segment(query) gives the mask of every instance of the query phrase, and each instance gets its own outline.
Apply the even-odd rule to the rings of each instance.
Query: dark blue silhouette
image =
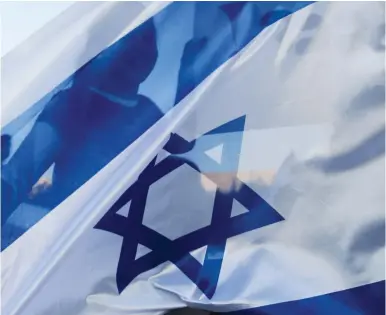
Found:
[[[15,154],[3,169],[2,180],[3,184],[2,215],[2,225],[19,204],[24,201],[32,186],[51,165],[55,163],[53,180],[54,184],[49,194],[45,194],[41,204],[52,209],[83,184],[121,152],[161,117],[163,113],[146,97],[138,94],[139,85],[149,75],[155,64],[157,58],[156,31],[152,20],[149,20],[127,36],[86,64],[74,75],[72,87],[56,94],[46,106],[38,118],[33,128]]]
[[[11,149],[11,136],[6,134],[1,136],[1,161],[2,163],[9,157]]]

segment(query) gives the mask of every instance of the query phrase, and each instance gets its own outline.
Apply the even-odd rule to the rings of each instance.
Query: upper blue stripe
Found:
[[[29,132],[22,136],[23,143],[7,161],[5,156],[10,150],[8,142],[2,141],[2,158],[6,163],[2,165],[2,249],[9,245],[49,211],[59,204],[100,170],[164,115],[170,108],[181,100],[218,67],[238,52],[267,26],[305,6],[311,2],[177,2],[171,4],[95,57],[64,82],[72,82],[71,88],[63,89],[64,83],[57,88],[60,92],[50,93],[32,106],[43,108]],[[55,164],[52,188],[31,198],[29,193],[36,182],[52,164]],[[13,137],[20,136],[26,120],[19,117],[4,128]],[[23,203],[36,205],[35,210],[28,205],[25,211],[17,207]],[[161,97],[168,93],[173,96],[171,102]],[[179,54],[176,47],[184,40],[183,49]],[[175,77],[172,73],[173,67],[179,71]],[[31,110],[25,113],[31,119],[33,115]],[[157,97],[145,91],[156,91]]]

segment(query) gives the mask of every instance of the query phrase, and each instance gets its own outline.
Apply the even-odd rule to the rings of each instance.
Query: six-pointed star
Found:
[[[151,185],[164,176],[172,172],[179,167],[186,164],[201,173],[199,167],[190,160],[182,157],[183,153],[191,153],[198,159],[215,168],[219,169],[225,165],[237,171],[237,169],[245,120],[244,116],[227,123],[190,142],[173,133],[164,148],[170,155],[156,165],[156,158],[149,164],[132,186],[128,188],[94,228],[107,231],[122,236],[123,240],[116,276],[118,291],[122,292],[132,280],[140,274],[168,261],[174,264],[210,299],[215,293],[221,269],[226,243],[228,238],[283,220],[282,216],[249,187],[238,179],[234,179],[234,186],[238,188],[226,193],[216,190],[211,224],[207,226],[173,240],[168,238],[144,225],[143,220],[147,196]],[[203,137],[209,135],[226,135],[232,133],[237,137],[238,141],[230,143],[226,141],[227,137],[223,139],[222,162],[217,163],[204,153],[208,145],[200,146],[200,151],[192,150]],[[202,266],[189,252],[207,245],[205,259]],[[232,206],[234,198],[249,211],[231,218]],[[142,244],[153,251],[137,259],[136,255],[138,244]],[[116,213],[131,200],[130,208],[127,218]]]

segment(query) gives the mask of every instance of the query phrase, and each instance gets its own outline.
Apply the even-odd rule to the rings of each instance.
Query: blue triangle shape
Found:
[[[206,133],[205,135],[210,135],[235,132],[240,132],[244,131],[244,128],[246,117],[245,115],[240,117],[218,127]]]

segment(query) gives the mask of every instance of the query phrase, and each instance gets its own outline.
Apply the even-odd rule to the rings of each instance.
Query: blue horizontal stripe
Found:
[[[58,92],[50,93],[37,103],[43,108],[15,153],[9,157],[2,155],[2,248],[6,247],[40,219],[43,213],[47,213],[81,186],[141,135],[190,92],[218,67],[238,52],[267,26],[305,6],[311,2],[177,2],[171,4],[88,62],[57,88]],[[33,186],[53,163],[54,167],[52,187],[32,197],[29,194]],[[3,129],[11,132],[11,138],[20,133],[24,125],[16,125],[26,121],[19,117]],[[173,95],[170,105],[160,97],[146,94],[146,90],[155,91],[160,95],[168,93]],[[18,208],[20,204],[32,204],[40,209],[37,214],[32,208],[23,212]],[[178,54],[176,42],[184,41],[182,51]],[[175,77],[170,70],[175,64],[178,70]],[[161,44],[166,35],[169,39],[168,45]],[[10,152],[9,148],[4,148],[3,152]],[[70,82],[72,86],[63,89]],[[24,113],[31,116],[31,110]]]
[[[224,313],[228,315],[385,315],[385,280],[341,291],[305,299],[281,303],[261,307]]]

